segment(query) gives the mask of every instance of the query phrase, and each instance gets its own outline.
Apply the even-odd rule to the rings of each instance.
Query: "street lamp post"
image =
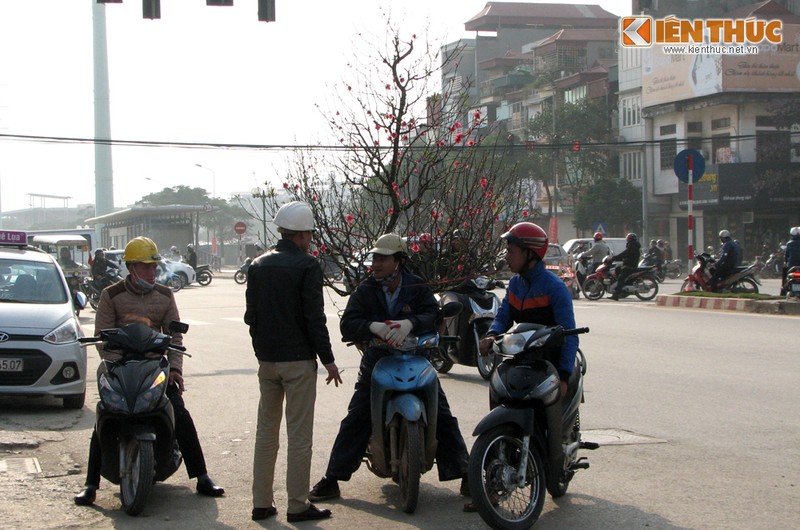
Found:
[[[266,207],[266,199],[274,196],[274,190],[270,187],[263,189],[259,187],[256,187],[251,190],[252,197],[260,199],[262,203],[262,241],[265,250],[267,247],[267,230]]]
[[[216,194],[215,191],[215,172],[211,169],[196,162],[195,166],[206,170],[210,171],[212,176],[212,190],[211,197],[214,198]]]

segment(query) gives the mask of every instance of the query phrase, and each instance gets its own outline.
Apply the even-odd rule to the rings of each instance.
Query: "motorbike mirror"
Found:
[[[184,323],[179,321],[171,321],[168,327],[168,331],[171,333],[178,333],[185,334],[189,328],[189,324]]]
[[[463,310],[463,306],[460,302],[456,301],[452,301],[445,304],[442,308],[442,313],[445,318],[450,318],[454,317],[459,314]]]

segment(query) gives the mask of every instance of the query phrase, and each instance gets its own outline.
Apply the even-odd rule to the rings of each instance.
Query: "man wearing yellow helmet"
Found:
[[[171,334],[173,344],[182,345],[182,334],[168,332],[169,322],[181,320],[171,288],[156,284],[157,265],[162,259],[154,242],[146,237],[136,237],[127,244],[123,257],[129,272],[124,281],[119,282],[102,291],[96,315],[95,335],[99,335],[100,330],[119,327],[135,322],[144,323],[159,332]],[[169,351],[170,366],[168,396],[174,409],[176,436],[190,478],[198,477],[196,489],[201,494],[216,497],[224,495],[224,489],[217,486],[208,475],[202,449],[191,415],[185,407],[182,397],[184,382],[182,375],[182,355],[175,351]],[[97,433],[93,431],[91,441],[85,489],[73,499],[77,505],[90,505],[94,503],[100,481],[101,449]],[[107,361],[120,358],[118,354],[100,348],[100,356]]]

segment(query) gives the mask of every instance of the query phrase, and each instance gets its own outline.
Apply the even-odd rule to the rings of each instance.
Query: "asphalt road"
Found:
[[[800,421],[794,409],[798,379],[797,317],[663,308],[634,300],[589,302],[581,299],[575,303],[578,325],[591,327],[591,334],[581,336],[581,346],[587,356],[586,402],[581,412],[586,437],[604,444],[598,451],[586,452],[592,467],[577,474],[567,495],[556,502],[548,498],[537,528],[796,528],[800,507]],[[156,486],[142,517],[132,518],[120,511],[117,488],[104,481],[95,508],[74,507],[71,497],[82,488],[96,393],[94,373],[98,356],[90,351],[91,372],[87,405],[82,411],[64,411],[57,401],[0,398],[0,528],[143,528],[167,526],[176,529],[290,527],[285,518],[285,442],[278,463],[276,490],[279,516],[262,524],[250,521],[252,448],[258,393],[255,361],[242,319],[244,286],[217,277],[209,287],[190,287],[176,294],[183,319],[192,326],[185,340],[194,357],[186,360],[187,402],[200,432],[210,473],[228,492],[221,500],[199,497],[183,471]],[[375,477],[362,466],[350,482],[342,484],[343,499],[322,504],[335,512],[332,520],[296,526],[335,529],[372,528],[485,528],[478,514],[463,513],[457,482],[439,483],[433,471],[424,476],[417,513],[408,516],[397,507],[398,489],[391,481]],[[347,301],[331,293],[326,306],[337,363],[344,369],[345,387],[328,386],[319,378],[311,484],[322,476],[333,440],[352,392],[359,361],[357,352],[338,341],[338,313]],[[488,409],[488,387],[473,368],[458,366],[440,378],[469,447],[474,442],[470,431]],[[89,309],[80,317],[86,331],[92,333],[94,313]],[[676,279],[661,288],[665,292],[680,284]]]

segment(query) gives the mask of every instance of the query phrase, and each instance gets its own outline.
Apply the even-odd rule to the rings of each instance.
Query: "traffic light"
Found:
[[[161,19],[160,6],[160,0],[143,0],[143,18],[150,19]]]
[[[258,0],[258,20],[267,22],[276,21],[275,4],[275,0]]]
[[[573,151],[577,152],[581,150],[581,143],[579,140],[575,140],[572,147],[572,151]]]

